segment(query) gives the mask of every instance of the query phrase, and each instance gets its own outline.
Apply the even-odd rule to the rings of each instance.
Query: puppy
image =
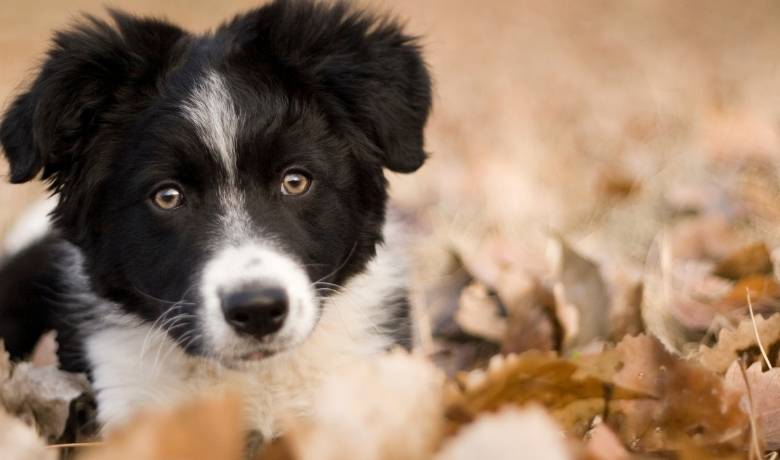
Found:
[[[35,81],[8,107],[0,127],[0,136],[13,184],[43,178],[55,197],[49,234],[6,259],[0,271],[0,333],[14,357],[27,352],[41,332],[53,328],[59,332],[61,365],[68,370],[88,372],[96,388],[99,421],[111,429],[145,406],[174,403],[195,393],[238,380],[245,392],[247,421],[266,438],[278,434],[282,416],[305,415],[318,382],[357,359],[381,352],[395,344],[410,345],[410,328],[404,276],[403,245],[386,219],[387,185],[384,170],[410,174],[424,163],[423,130],[431,105],[431,82],[417,43],[392,20],[352,10],[347,4],[277,0],[237,17],[205,35],[195,35],[169,23],[111,11],[111,23],[89,17],[71,29],[57,34]]]

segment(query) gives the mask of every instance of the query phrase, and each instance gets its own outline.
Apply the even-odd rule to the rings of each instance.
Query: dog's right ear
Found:
[[[17,183],[29,181],[43,171],[43,179],[55,178],[81,162],[78,156],[87,149],[96,132],[106,123],[105,114],[120,101],[153,87],[158,77],[171,62],[176,53],[176,45],[187,33],[177,27],[161,21],[137,18],[115,11],[110,11],[114,25],[90,16],[70,30],[57,33],[40,72],[28,90],[16,98],[4,114],[0,127],[0,142],[10,166],[10,182]]]

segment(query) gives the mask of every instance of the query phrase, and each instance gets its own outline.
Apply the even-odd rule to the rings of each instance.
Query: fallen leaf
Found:
[[[477,418],[480,413],[494,411],[507,404],[511,404],[521,406],[530,402],[538,403],[552,411],[566,408],[571,404],[582,400],[611,398],[619,399],[647,397],[647,395],[618,387],[609,380],[588,372],[575,363],[558,357],[552,352],[529,351],[520,355],[496,356],[491,360],[487,369],[474,371],[464,375],[459,379],[464,391],[450,402],[447,413],[451,423],[457,426]]]
[[[720,378],[709,370],[670,353],[653,337],[642,335],[635,337],[627,337],[614,348],[598,355],[584,356],[578,361],[581,367],[592,374],[611,381],[620,388],[651,395],[652,399],[644,400],[611,401],[606,422],[632,450],[653,451],[673,449],[692,439],[698,445],[708,446],[719,445],[741,445],[747,432],[747,417],[740,407],[738,395],[724,387]]]
[[[617,436],[608,426],[603,423],[599,423],[588,433],[586,445],[586,450],[590,457],[595,460],[624,460],[630,458],[630,454]]]
[[[455,376],[460,372],[469,371],[484,366],[492,356],[496,355],[500,350],[497,344],[485,341],[476,339],[465,341],[458,341],[436,340],[433,349],[429,356],[438,368],[442,370],[447,376],[451,378]]]
[[[509,407],[493,414],[485,414],[463,429],[454,437],[448,440],[442,449],[433,459],[438,460],[469,460],[481,458],[495,460],[513,460],[520,458],[527,460],[566,460],[575,458],[567,448],[565,438],[561,429],[543,409],[537,406],[532,406],[521,409]]]
[[[735,329],[724,329],[720,332],[717,342],[711,347],[703,345],[688,357],[692,361],[697,362],[716,373],[725,373],[734,361],[744,354],[750,354],[749,364],[753,362],[760,356],[754,329],[754,324],[765,350],[771,354],[770,359],[774,363],[777,359],[776,353],[771,352],[780,341],[780,314],[775,314],[768,318],[764,318],[760,316],[755,316],[755,323],[749,318],[743,319]]]
[[[762,241],[742,248],[726,257],[717,264],[713,272],[715,275],[734,280],[738,280],[753,275],[767,275],[772,273],[773,269],[773,265],[770,253],[767,247]]]
[[[751,301],[755,310],[760,311],[768,309],[776,310],[780,299],[780,285],[773,275],[750,275],[738,281],[727,295],[718,301],[713,305],[714,309],[723,313],[727,313],[740,308],[744,309],[747,308],[747,294],[750,293]]]
[[[506,334],[507,322],[505,317],[501,315],[501,305],[495,294],[491,294],[487,287],[480,283],[472,283],[463,290],[460,297],[459,306],[455,319],[462,330],[471,335],[496,343],[500,343]]]
[[[768,450],[775,450],[780,449],[780,397],[780,368],[774,368],[764,372],[760,363],[755,363],[748,368],[745,373],[750,390],[753,404],[751,408],[745,381],[741,370],[739,361],[734,361],[727,371],[724,379],[726,386],[742,394],[742,406],[746,412],[752,411],[758,422],[761,438],[766,442]]]
[[[199,399],[172,409],[141,414],[124,428],[113,431],[103,445],[85,451],[82,460],[211,460],[215,459],[228,460],[239,460],[243,458],[245,443],[245,433],[242,420],[240,399],[230,394],[220,394]]]
[[[672,314],[670,306],[674,300],[673,296],[676,291],[673,285],[674,281],[672,272],[673,254],[667,235],[663,235],[656,239],[647,256],[643,278],[643,294],[641,308],[642,321],[648,333],[655,337],[669,350],[679,352],[692,338],[689,332],[677,317]]]
[[[399,460],[403,459],[416,460],[428,459],[440,444],[444,433],[444,376],[425,359],[397,350],[389,355],[373,358],[329,379],[315,398],[310,418],[301,423],[294,423],[281,442],[285,445],[273,448],[273,454],[278,456],[286,452],[287,458],[298,460]]]
[[[609,336],[614,341],[620,341],[624,336],[631,335],[641,334],[644,330],[641,313],[641,308],[643,292],[643,286],[642,281],[622,278],[613,284],[613,300],[609,317],[610,332]]]
[[[58,366],[59,362],[57,354],[58,346],[56,339],[57,335],[56,331],[49,331],[41,336],[34,347],[29,359],[32,364],[37,367]]]
[[[0,408],[0,451],[2,454],[2,458],[12,460],[55,460],[57,457],[57,451],[53,449],[48,449],[43,441],[35,432],[31,427],[25,424],[18,419],[11,416]]]
[[[555,237],[548,241],[548,256],[554,279],[553,293],[555,297],[557,317],[563,330],[562,351],[567,352],[578,347],[583,346],[594,340],[607,338],[609,331],[609,307],[610,301],[605,283],[596,264],[573,250],[563,239]]]
[[[510,272],[499,278],[498,294],[507,310],[506,332],[501,342],[501,350],[503,354],[520,353],[530,350],[553,351],[559,348],[561,332],[555,316],[555,301],[552,293],[536,279],[523,274]]]
[[[720,213],[710,213],[687,218],[676,222],[669,232],[668,241],[670,251],[679,260],[704,260],[719,261],[738,251],[740,247],[743,247],[744,243],[731,221]]]
[[[434,337],[452,340],[466,340],[465,334],[456,321],[455,316],[458,310],[461,293],[474,279],[465,269],[460,258],[453,253],[449,253],[449,266],[444,274],[439,276],[437,282],[430,286],[424,294],[425,301],[431,320],[432,333]]]
[[[15,365],[10,376],[0,383],[0,404],[11,414],[34,426],[43,437],[52,442],[60,439],[65,431],[70,415],[71,404],[83,395],[90,393],[90,384],[84,375],[64,372],[53,366],[38,367],[26,362]]]

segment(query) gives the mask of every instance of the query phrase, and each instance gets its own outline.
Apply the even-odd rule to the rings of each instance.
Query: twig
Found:
[[[98,441],[94,442],[71,443],[55,444],[47,445],[47,448],[52,449],[59,449],[75,447],[75,448],[88,447],[96,447],[104,444],[104,442]]]
[[[762,355],[769,370],[773,368],[773,367],[764,348],[760,338],[755,318],[751,299],[750,292],[748,288],[746,288],[747,300],[752,324],[757,344]]]

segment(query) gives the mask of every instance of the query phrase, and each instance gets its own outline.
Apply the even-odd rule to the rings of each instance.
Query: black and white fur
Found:
[[[394,21],[351,10],[347,4],[278,0],[236,18],[205,35],[193,35],[169,23],[111,12],[112,23],[91,18],[57,35],[35,82],[8,107],[0,127],[0,138],[15,184],[41,176],[53,191],[52,230],[40,239],[35,232],[16,231],[0,270],[0,332],[13,356],[23,356],[43,330],[58,329],[62,367],[90,373],[97,393],[100,421],[110,428],[145,406],[170,404],[201,391],[237,384],[245,392],[249,425],[266,436],[278,434],[280,418],[306,412],[318,381],[353,361],[410,340],[409,312],[405,297],[404,245],[394,224],[385,222],[387,187],[384,170],[411,173],[424,163],[423,130],[431,104],[430,78],[416,43]],[[262,337],[248,335],[230,325],[224,314],[225,295],[261,286],[278,286],[286,295],[287,314],[279,329]],[[280,180],[289,170],[302,171],[312,180],[307,193],[295,197],[280,193]],[[163,210],[153,204],[154,191],[171,185],[184,194],[182,206]],[[18,235],[38,238],[25,248]]]

